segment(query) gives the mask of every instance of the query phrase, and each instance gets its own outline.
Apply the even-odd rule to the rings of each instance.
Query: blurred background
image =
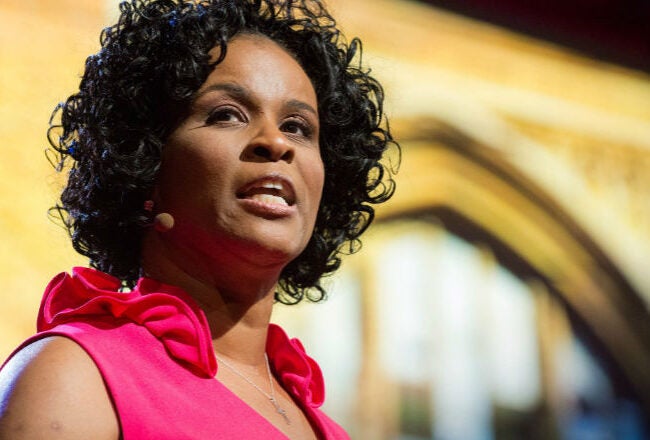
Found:
[[[364,43],[364,60],[383,83],[387,94],[386,112],[403,150],[396,197],[380,209],[359,253],[345,259],[342,271],[326,281],[330,297],[324,304],[277,308],[274,319],[300,338],[323,367],[328,389],[327,411],[357,439],[477,439],[647,439],[650,408],[650,70],[650,3],[644,0],[496,1],[328,0],[348,37],[360,36]],[[0,359],[35,330],[35,318],[43,288],[54,274],[86,263],[71,250],[65,231],[48,219],[47,208],[54,204],[63,182],[45,158],[47,121],[55,105],[76,90],[86,56],[98,49],[99,31],[115,20],[118,0],[4,0],[0,5],[0,138],[4,158],[0,162]]]

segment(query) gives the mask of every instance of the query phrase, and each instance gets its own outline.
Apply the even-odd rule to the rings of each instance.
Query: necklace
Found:
[[[281,407],[276,398],[275,395],[272,377],[268,357],[266,353],[264,353],[265,361],[270,387],[270,394],[266,392],[262,389],[249,378],[238,370],[232,365],[215,354],[217,360],[251,385],[268,399],[274,407],[277,413],[282,416],[287,424],[292,424],[285,410]]]

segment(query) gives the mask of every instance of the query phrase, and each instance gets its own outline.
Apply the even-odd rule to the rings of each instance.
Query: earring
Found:
[[[174,219],[172,215],[168,213],[157,213],[153,218],[153,223],[151,220],[147,221],[147,226],[151,226],[153,224],[155,230],[162,233],[166,232],[170,230],[174,227]],[[143,205],[143,209],[149,213],[148,217],[150,217],[153,212],[154,204],[154,200],[146,200]]]

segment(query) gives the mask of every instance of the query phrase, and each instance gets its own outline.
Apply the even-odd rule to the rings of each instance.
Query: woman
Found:
[[[269,322],[274,301],[293,304],[306,297],[316,302],[325,295],[319,279],[339,268],[340,254],[358,249],[358,237],[374,218],[371,204],[386,201],[393,193],[392,173],[379,161],[393,140],[382,124],[382,89],[354,60],[360,50],[358,41],[343,42],[333,20],[319,1],[242,0],[238,1],[134,0],[121,4],[119,23],[103,31],[101,52],[88,58],[79,91],[60,106],[61,120],[53,147],[60,155],[58,169],[70,166],[68,182],[56,209],[69,229],[75,249],[90,259],[91,267],[56,276],[46,289],[38,319],[38,333],[16,350],[0,372],[0,439],[211,439],[218,438],[313,439],[348,438],[344,431],[318,409],[325,397],[319,365],[306,355],[300,343]]]

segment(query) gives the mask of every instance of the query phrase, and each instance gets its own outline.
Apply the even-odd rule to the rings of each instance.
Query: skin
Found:
[[[40,340],[23,349],[14,356],[0,373],[0,440],[53,439],[79,440],[91,438],[101,440],[118,439],[120,435],[119,424],[100,374],[94,363],[84,350],[71,340],[61,337],[53,337]]]
[[[303,251],[312,233],[322,193],[324,173],[319,147],[317,98],[309,78],[291,55],[274,42],[262,36],[240,35],[231,41],[224,61],[217,66],[200,89],[187,117],[173,132],[166,143],[158,183],[153,195],[157,212],[168,212],[174,216],[175,226],[168,232],[149,231],[143,242],[143,268],[148,276],[180,287],[194,297],[206,314],[217,354],[269,393],[269,385],[264,356],[267,331],[274,300],[273,295],[282,269]],[[98,371],[86,353],[74,343],[64,338],[54,337],[40,341],[20,351],[0,374],[0,439],[118,439],[119,424]],[[266,397],[239,376],[222,365],[216,377],[254,409],[292,439],[316,439],[313,430],[301,410],[274,378],[274,387],[278,402],[286,411],[292,423],[288,426]]]

